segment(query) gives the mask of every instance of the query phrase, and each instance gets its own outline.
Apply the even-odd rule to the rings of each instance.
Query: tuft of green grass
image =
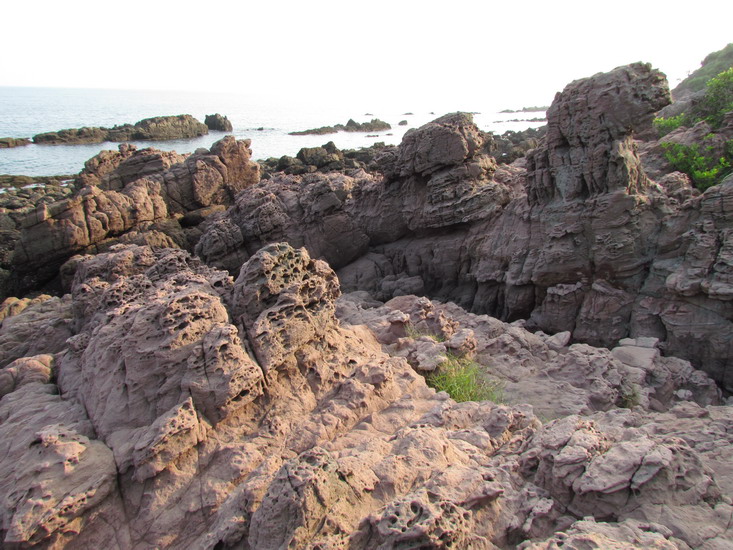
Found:
[[[497,403],[503,403],[503,385],[498,382],[490,382],[484,379],[481,374],[481,365],[470,359],[452,354],[447,354],[447,360],[435,371],[426,375],[426,380],[429,386],[439,391],[446,391],[456,402],[475,401],[490,401]]]
[[[411,323],[407,323],[405,327],[407,337],[414,339],[418,339],[422,337],[428,337],[432,339],[437,342],[444,342],[447,340],[443,335],[426,332],[421,330],[416,327]]]
[[[632,409],[640,404],[641,398],[640,388],[637,384],[633,384],[625,385],[622,387],[618,402],[618,407]]]

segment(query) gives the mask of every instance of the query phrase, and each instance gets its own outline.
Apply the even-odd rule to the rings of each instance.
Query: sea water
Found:
[[[284,100],[248,94],[226,93],[80,89],[27,88],[0,87],[0,137],[30,137],[39,133],[89,126],[111,127],[155,116],[189,114],[203,122],[206,114],[219,113],[228,117],[234,126],[232,133],[239,139],[252,139],[253,159],[296,155],[300,148],[317,146],[333,141],[341,149],[367,147],[377,142],[399,144],[405,132],[422,125],[446,113],[461,110],[474,112],[474,120],[480,129],[497,133],[541,126],[544,122],[511,121],[545,117],[543,112],[517,113],[498,113],[507,106],[483,105],[460,105],[445,101],[442,105],[414,108],[408,104],[385,106],[332,101],[328,98],[307,101],[296,98]],[[0,174],[46,176],[78,173],[83,167],[84,162],[104,149],[117,149],[118,143],[105,142],[98,144],[74,145],[31,145],[0,150]],[[325,135],[291,136],[289,132],[346,123],[350,118],[362,123],[377,117],[391,124],[392,130],[370,133],[353,133],[341,132]],[[208,148],[227,133],[211,132],[203,137],[183,140],[131,142],[141,148],[152,147],[184,153],[190,153],[201,147]]]

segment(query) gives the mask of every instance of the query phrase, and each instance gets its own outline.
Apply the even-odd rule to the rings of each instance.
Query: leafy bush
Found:
[[[715,77],[709,80],[706,86],[706,93],[701,103],[696,110],[698,119],[703,119],[710,123],[714,129],[720,126],[726,113],[733,111],[733,66],[729,69],[722,72]]]
[[[456,402],[473,401],[482,401],[487,400],[497,403],[503,402],[503,388],[499,382],[489,382],[481,377],[481,365],[465,357],[461,357],[448,353],[446,362],[433,372],[426,375],[426,380],[429,386],[439,391],[446,391]]]
[[[680,127],[688,124],[688,117],[683,113],[677,116],[666,118],[660,117],[654,119],[653,123],[660,137],[662,137],[666,135]]]
[[[733,140],[729,140],[726,144],[725,155],[716,159],[709,155],[707,156],[700,151],[700,147],[696,144],[689,146],[676,143],[663,143],[665,157],[674,169],[688,174],[697,188],[703,191],[713,185],[718,183],[731,172],[731,164],[733,160]],[[709,152],[708,147],[705,152]]]
[[[706,92],[699,104],[694,107],[690,115],[683,113],[677,116],[666,118],[661,117],[654,119],[653,123],[661,138],[681,126],[690,126],[702,120],[706,121],[714,128],[720,127],[725,116],[729,112],[733,111],[733,67],[708,80],[706,86]]]

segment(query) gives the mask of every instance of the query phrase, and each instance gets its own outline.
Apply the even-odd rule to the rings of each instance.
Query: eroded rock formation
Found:
[[[147,149],[139,150],[129,147],[121,147],[118,153],[104,152],[89,161],[77,181],[84,186],[69,199],[49,205],[42,204],[24,220],[22,233],[13,257],[17,291],[32,288],[56,276],[60,265],[74,254],[90,250],[101,250],[120,240],[162,246],[185,247],[188,241],[177,219],[186,214],[216,205],[230,205],[236,194],[259,179],[259,165],[250,161],[249,141],[237,141],[230,135],[212,145],[211,150],[202,150],[186,158],[176,154]]]
[[[714,405],[719,395],[711,381],[682,361],[672,362],[655,357],[638,369],[605,351],[560,342],[422,298],[404,296],[384,305],[349,296],[337,303],[339,288],[335,273],[323,262],[283,243],[265,246],[243,265],[236,280],[179,250],[124,245],[97,256],[77,257],[70,266],[73,335],[58,349],[55,344],[9,362],[0,373],[1,534],[5,545],[54,547],[281,548],[509,547],[530,539],[541,549],[566,531],[577,538],[590,531],[598,540],[641,547],[651,541],[674,548],[729,544],[731,506],[728,468],[732,417],[727,408]],[[579,407],[573,410],[552,409],[560,418],[542,425],[529,406],[471,402],[459,404],[427,387],[402,351],[422,341],[406,335],[407,324],[446,338],[445,347],[492,362],[489,375],[533,378],[544,369],[559,389],[572,386]],[[655,379],[633,410],[616,408],[618,389],[627,377]],[[506,385],[507,398],[525,399],[534,390]],[[585,372],[592,364],[594,384],[583,383],[567,372]],[[525,370],[512,373],[510,360]],[[27,316],[38,303],[15,315]]]
[[[346,169],[345,158],[326,147],[301,152],[306,174],[273,173],[260,183],[246,143],[227,138],[189,157],[124,147],[92,158],[76,182],[83,189],[71,199],[40,209],[27,223],[15,254],[17,271],[30,279],[58,271],[66,296],[6,300],[0,314],[0,536],[6,547],[267,549],[510,548],[724,548],[733,544],[733,413],[718,388],[731,389],[730,232],[732,178],[700,195],[652,159],[654,144],[638,145],[654,112],[669,101],[665,80],[647,65],[637,64],[571,83],[548,110],[548,133],[526,160],[497,165],[492,138],[479,132],[469,115],[454,113],[407,133],[402,144],[370,153],[369,165]],[[481,378],[499,389],[491,401],[458,403],[425,385],[425,376],[457,358],[478,366]]]
[[[278,176],[239,195],[237,207],[211,223],[196,250],[202,257],[230,270],[265,242],[283,239],[305,246],[337,268],[346,290],[367,290],[383,301],[399,294],[418,293],[453,301],[473,312],[487,312],[507,320],[530,319],[530,326],[550,333],[570,331],[575,341],[613,347],[624,336],[658,337],[665,352],[689,358],[728,388],[733,388],[725,376],[733,360],[728,344],[733,316],[728,310],[726,271],[727,198],[733,179],[697,197],[687,182],[674,175],[659,176],[659,182],[649,179],[637,151],[636,132],[646,133],[654,113],[670,101],[665,77],[645,64],[636,64],[571,83],[557,98],[548,112],[548,133],[543,143],[528,155],[527,165],[498,165],[488,153],[493,144],[477,130],[469,115],[450,114],[407,134],[398,149],[386,149],[378,162],[380,174]],[[327,209],[315,217],[310,214],[314,206]],[[338,230],[331,229],[333,220],[338,220]]]
[[[206,115],[204,124],[211,130],[214,131],[231,132],[233,128],[232,124],[227,117],[217,113],[212,115]]]

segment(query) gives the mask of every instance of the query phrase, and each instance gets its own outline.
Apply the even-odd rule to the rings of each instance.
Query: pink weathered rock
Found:
[[[690,398],[704,405],[720,403],[719,391],[711,379],[684,360],[660,357],[658,349],[633,346],[619,346],[611,352],[582,344],[561,346],[546,335],[534,334],[492,318],[470,314],[451,304],[432,303],[428,299],[408,296],[396,298],[380,307],[360,307],[359,295],[345,295],[339,302],[338,312],[341,319],[351,324],[366,324],[378,335],[385,351],[395,356],[404,357],[418,370],[438,370],[448,351],[472,358],[481,365],[487,377],[501,387],[504,398],[511,403],[531,403],[538,415],[547,418],[557,418],[573,414],[587,414],[622,406],[664,411],[678,402],[678,390],[690,391]],[[431,343],[434,355],[430,361],[420,358],[420,350]],[[457,346],[460,334],[469,337],[471,342],[465,347]],[[432,339],[446,340],[439,344]]]
[[[183,232],[174,217],[212,205],[227,205],[232,203],[236,194],[259,180],[259,166],[250,160],[249,140],[238,141],[230,135],[213,144],[211,151],[198,153],[185,158],[176,154],[146,149],[132,152],[126,150],[111,160],[103,159],[88,168],[86,176],[95,180],[71,198],[51,205],[40,205],[37,210],[26,218],[13,260],[17,275],[16,286],[22,290],[54,278],[62,262],[74,254],[87,252],[108,246],[111,239],[124,240],[123,234],[152,228],[171,236],[168,240],[157,237],[147,240],[149,244],[181,245]],[[164,223],[170,220],[174,224],[169,227]],[[146,237],[141,237],[137,242],[145,242]]]
[[[96,185],[105,190],[119,190],[132,181],[167,170],[174,164],[185,161],[185,156],[177,154],[173,151],[169,152],[150,148],[139,150],[134,145],[123,143],[118,146],[118,151],[105,150],[85,162],[85,166],[76,179],[76,185],[81,188],[90,185]]]
[[[5,366],[0,372],[0,397],[10,393],[25,385],[38,382],[42,383],[46,383],[50,382],[52,373],[51,369],[54,361],[54,355],[43,354],[31,357],[22,357]]]
[[[5,318],[2,322],[0,330],[0,367],[4,367],[17,359],[42,354],[54,354],[64,349],[66,340],[73,334],[73,317],[71,296],[59,297],[47,297],[29,305],[19,313]]]
[[[401,296],[382,306],[364,299],[335,307],[339,290],[334,271],[305,252],[280,243],[260,249],[241,269],[237,281],[178,250],[123,245],[101,254],[74,258],[65,268],[74,300],[73,334],[51,364],[50,355],[18,359],[0,379],[18,381],[21,370],[33,375],[0,397],[0,531],[5,546],[141,548],[368,548],[406,546],[509,547],[526,540],[549,541],[571,527],[570,536],[623,544],[727,544],[733,537],[727,528],[733,483],[728,467],[733,419],[726,408],[676,402],[675,393],[685,389],[703,405],[712,388],[682,360],[655,359],[651,386],[641,388],[641,399],[633,411],[615,408],[618,390],[628,381],[644,382],[644,373],[614,360],[610,352],[576,344],[558,353],[541,337],[516,326],[422,298]],[[542,425],[527,405],[501,405],[490,402],[455,403],[444,393],[431,390],[405,359],[387,354],[390,344],[408,338],[406,325],[446,338],[444,348],[471,355],[492,377],[506,379],[505,395],[513,399],[527,394],[559,411],[576,397],[582,413]],[[361,322],[377,327],[382,345],[371,333]],[[596,518],[580,524],[570,512]],[[56,377],[47,377],[47,363]]]

